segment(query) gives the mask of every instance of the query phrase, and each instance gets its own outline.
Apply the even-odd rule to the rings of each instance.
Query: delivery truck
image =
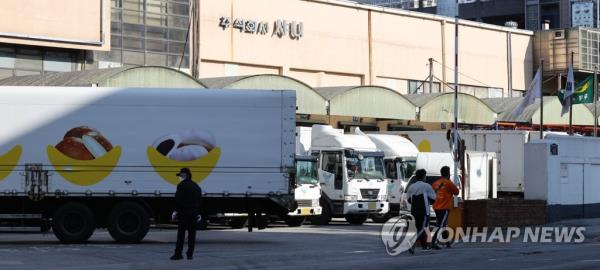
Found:
[[[524,164],[524,144],[528,142],[530,138],[538,138],[528,131],[507,131],[485,130],[464,130],[459,133],[461,138],[465,143],[465,150],[469,151],[490,152],[494,152],[497,160],[497,189],[499,192],[512,193],[523,193]],[[418,148],[421,152],[450,152],[451,148],[447,138],[447,131],[399,131],[393,133],[405,136],[411,140]]]
[[[322,191],[320,202],[322,209],[321,215],[313,217],[311,221],[315,224],[328,224],[333,217],[343,217],[351,224],[363,224],[370,214],[378,213],[385,214],[389,209],[387,199],[387,182],[384,169],[384,153],[378,150],[373,142],[366,135],[344,134],[343,131],[326,125],[313,125],[311,132],[311,141],[309,149],[310,153],[319,157],[319,179]]]
[[[296,170],[294,174],[295,183],[294,196],[298,208],[290,212],[284,219],[287,225],[291,227],[301,226],[307,218],[321,215],[322,211],[322,208],[319,203],[321,192],[318,175],[318,159],[316,155],[308,156],[296,155]]]
[[[377,223],[385,223],[390,218],[399,214],[403,196],[403,192],[405,184],[415,171],[416,159],[419,152],[415,145],[409,140],[401,136],[397,135],[369,133],[367,135],[376,146],[380,150],[384,152],[384,161],[387,180],[388,178],[388,193],[389,211],[384,214],[372,214],[371,219]]]
[[[297,207],[294,201],[295,117],[296,100],[294,91],[208,90],[192,89],[39,87],[0,87],[0,206],[0,226],[39,226],[43,230],[51,229],[62,243],[83,243],[90,237],[96,228],[107,228],[111,236],[118,242],[135,243],[144,239],[151,223],[168,223],[174,207],[174,195],[178,181],[176,174],[182,166],[190,168],[195,182],[203,189],[200,212],[204,215],[219,213],[242,212],[252,217],[256,214],[274,214],[285,215]]]

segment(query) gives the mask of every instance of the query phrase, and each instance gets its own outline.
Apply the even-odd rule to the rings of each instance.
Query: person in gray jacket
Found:
[[[417,238],[420,242],[423,249],[427,250],[431,249],[431,235],[429,231],[429,226],[430,212],[431,204],[436,200],[436,194],[432,187],[424,181],[426,177],[426,172],[423,168],[415,172],[415,177],[416,181],[408,187],[407,192],[408,201],[411,203],[411,214],[414,218],[418,232],[417,233]],[[410,254],[414,253],[414,245],[409,250]]]

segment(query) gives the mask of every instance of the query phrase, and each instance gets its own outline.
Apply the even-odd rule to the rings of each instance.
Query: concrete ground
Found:
[[[435,269],[600,269],[600,219],[566,221],[556,224],[562,226],[586,226],[586,241],[582,243],[525,243],[518,241],[507,243],[457,243],[453,248],[434,251],[423,251],[418,248],[415,255],[404,253],[392,258],[386,253],[380,237],[381,225],[368,223],[362,226],[351,226],[341,222],[326,226],[305,226],[301,228],[290,228],[280,224],[264,230],[250,233],[244,230],[217,229],[199,232],[195,260],[169,261],[174,247],[175,231],[152,229],[142,244],[126,245],[115,244],[105,230],[96,231],[89,243],[84,245],[63,245],[58,243],[53,234],[0,233],[0,269],[231,269]]]

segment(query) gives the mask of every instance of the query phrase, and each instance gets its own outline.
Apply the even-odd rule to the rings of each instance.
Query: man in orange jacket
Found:
[[[439,246],[437,244],[438,238],[438,234],[441,230],[447,226],[449,213],[453,206],[453,196],[459,194],[459,190],[450,179],[450,169],[447,165],[441,168],[441,178],[435,181],[432,185],[433,190],[436,192],[436,198],[435,202],[432,206],[436,214],[437,226],[438,227],[433,237],[432,245],[434,249],[439,249]],[[450,247],[450,242],[446,243],[447,247]]]

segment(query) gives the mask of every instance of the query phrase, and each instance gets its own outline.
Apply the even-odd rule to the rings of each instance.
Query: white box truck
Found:
[[[399,214],[403,196],[403,192],[405,185],[413,174],[415,169],[417,156],[419,152],[415,145],[410,140],[398,135],[370,133],[367,135],[376,146],[380,150],[384,152],[384,161],[387,180],[388,178],[388,193],[389,211],[383,214],[379,213],[371,215],[371,219],[377,223],[384,223],[390,218]]]
[[[322,192],[320,203],[322,210],[322,214],[311,219],[314,224],[328,224],[332,217],[344,217],[350,224],[361,224],[365,222],[369,214],[380,213],[384,214],[388,211],[387,192],[387,182],[385,176],[383,159],[384,155],[366,135],[344,134],[342,130],[335,129],[330,126],[320,125],[313,125],[311,133],[310,153],[319,156],[319,176]]]
[[[498,166],[497,171],[497,179],[498,191],[503,192],[523,192],[524,166],[524,144],[528,142],[530,137],[530,132],[526,131],[506,131],[484,130],[464,130],[459,132],[460,136],[465,142],[466,151],[495,152]],[[447,138],[447,131],[401,131],[392,133],[406,136],[423,152],[450,152],[451,150]]]
[[[138,242],[144,238],[151,222],[168,223],[174,207],[174,193],[178,180],[175,174],[182,167],[190,167],[194,179],[203,189],[200,211],[204,214],[235,212],[278,214],[284,215],[295,209],[293,180],[290,175],[294,168],[295,134],[295,93],[291,91],[255,91],[179,89],[91,88],[35,87],[0,87],[0,94],[0,206],[0,224],[7,225],[40,222],[45,230],[50,225],[58,239],[65,243],[84,243],[97,228],[105,227],[117,242]]]

